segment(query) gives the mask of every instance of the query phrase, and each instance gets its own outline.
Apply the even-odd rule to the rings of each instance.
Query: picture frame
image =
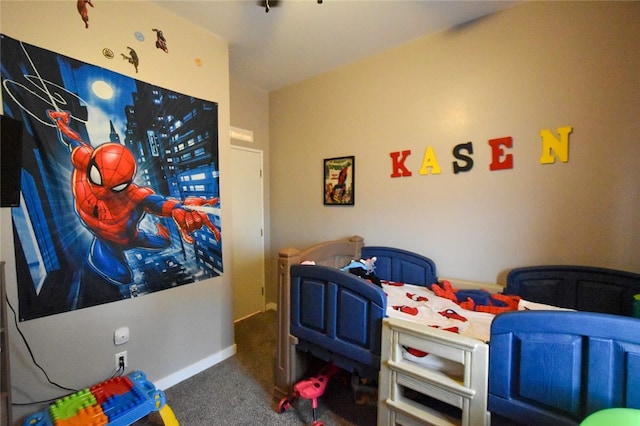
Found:
[[[354,205],[355,199],[355,156],[346,156],[324,159],[323,164],[323,174],[324,178],[323,187],[323,191],[324,205],[334,206],[337,205],[345,206]]]

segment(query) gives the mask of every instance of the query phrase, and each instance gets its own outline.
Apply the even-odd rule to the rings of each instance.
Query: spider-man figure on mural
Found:
[[[208,228],[219,242],[221,234],[205,212],[189,209],[217,204],[219,198],[205,199],[190,197],[181,202],[175,199],[169,199],[155,193],[151,188],[138,186],[133,181],[136,170],[136,162],[131,152],[119,143],[104,143],[95,148],[81,139],[80,135],[69,127],[70,113],[63,111],[48,110],[48,116],[58,127],[60,141],[68,147],[73,168],[72,183],[75,210],[83,224],[94,236],[88,256],[88,262],[95,271],[108,281],[117,284],[129,284],[132,280],[132,274],[124,254],[125,250],[134,248],[163,249],[171,246],[169,230],[161,223],[157,223],[157,234],[152,234],[139,229],[138,225],[147,212],[159,217],[171,217],[178,227],[184,240],[191,245],[194,241],[190,233],[204,227]]]

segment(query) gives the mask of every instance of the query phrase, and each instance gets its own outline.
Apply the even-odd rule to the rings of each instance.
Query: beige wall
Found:
[[[411,43],[280,90],[270,94],[271,187],[271,251],[359,233],[368,245],[388,245],[420,252],[435,259],[439,275],[490,282],[504,282],[505,272],[516,266],[547,263],[595,265],[640,272],[640,180],[636,169],[640,151],[640,86],[638,76],[640,65],[640,2],[525,2],[492,16]],[[355,207],[325,207],[322,198],[322,159],[348,155],[356,155]],[[560,126],[571,126],[569,162],[541,165],[541,129],[550,129],[554,134]],[[514,169],[490,171],[491,154],[488,139],[512,136]],[[453,147],[472,140],[474,166],[470,172],[453,174]],[[412,151],[405,164],[414,176],[392,179],[390,152]],[[432,146],[442,171],[439,175],[419,175],[425,149]]]
[[[80,389],[109,377],[114,372],[114,353],[128,350],[129,370],[141,369],[162,388],[177,382],[234,354],[230,273],[226,273],[221,277],[116,303],[112,303],[19,323],[37,359],[53,380],[66,386]],[[224,176],[230,153],[229,132],[230,114],[229,97],[228,44],[148,2],[95,2],[95,8],[89,10],[91,27],[86,30],[75,8],[75,2],[17,2],[2,0],[1,5],[1,31],[8,36],[178,92],[217,102],[219,106],[219,140],[221,171],[221,200],[223,205],[231,205]],[[65,393],[46,383],[42,373],[35,368],[13,324],[9,329],[14,402],[42,401]],[[0,257],[7,262],[7,293],[13,305],[18,307],[10,209],[1,209]],[[133,44],[141,59],[139,74],[135,74],[132,66],[120,58],[118,51]],[[168,55],[155,50],[152,28],[161,28],[170,41]],[[112,333],[120,326],[129,326],[131,335],[130,343],[115,347]],[[223,248],[225,267],[229,270],[231,262],[228,237]],[[231,219],[231,212],[223,207],[222,214],[223,235]],[[39,406],[14,408],[16,420]],[[104,47],[110,47],[118,55],[112,61],[104,58],[101,52]],[[140,43],[134,37],[136,30],[146,33],[146,42]],[[194,65],[197,57],[203,62],[201,67]]]

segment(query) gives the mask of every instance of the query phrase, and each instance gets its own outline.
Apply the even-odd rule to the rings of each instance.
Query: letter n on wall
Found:
[[[555,163],[556,156],[561,162],[568,163],[569,141],[569,135],[573,130],[571,126],[566,126],[557,128],[557,132],[561,138],[557,138],[547,129],[540,130],[540,135],[542,139],[542,153],[540,159],[540,164],[550,164]]]

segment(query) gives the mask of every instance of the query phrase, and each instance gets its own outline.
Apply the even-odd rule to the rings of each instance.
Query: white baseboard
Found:
[[[265,308],[267,309],[265,310],[270,310],[277,311],[277,303],[269,302],[271,303],[267,303]]]
[[[157,389],[164,390],[173,386],[209,368],[235,355],[237,350],[236,343],[219,352],[186,367],[159,380],[153,382]]]

